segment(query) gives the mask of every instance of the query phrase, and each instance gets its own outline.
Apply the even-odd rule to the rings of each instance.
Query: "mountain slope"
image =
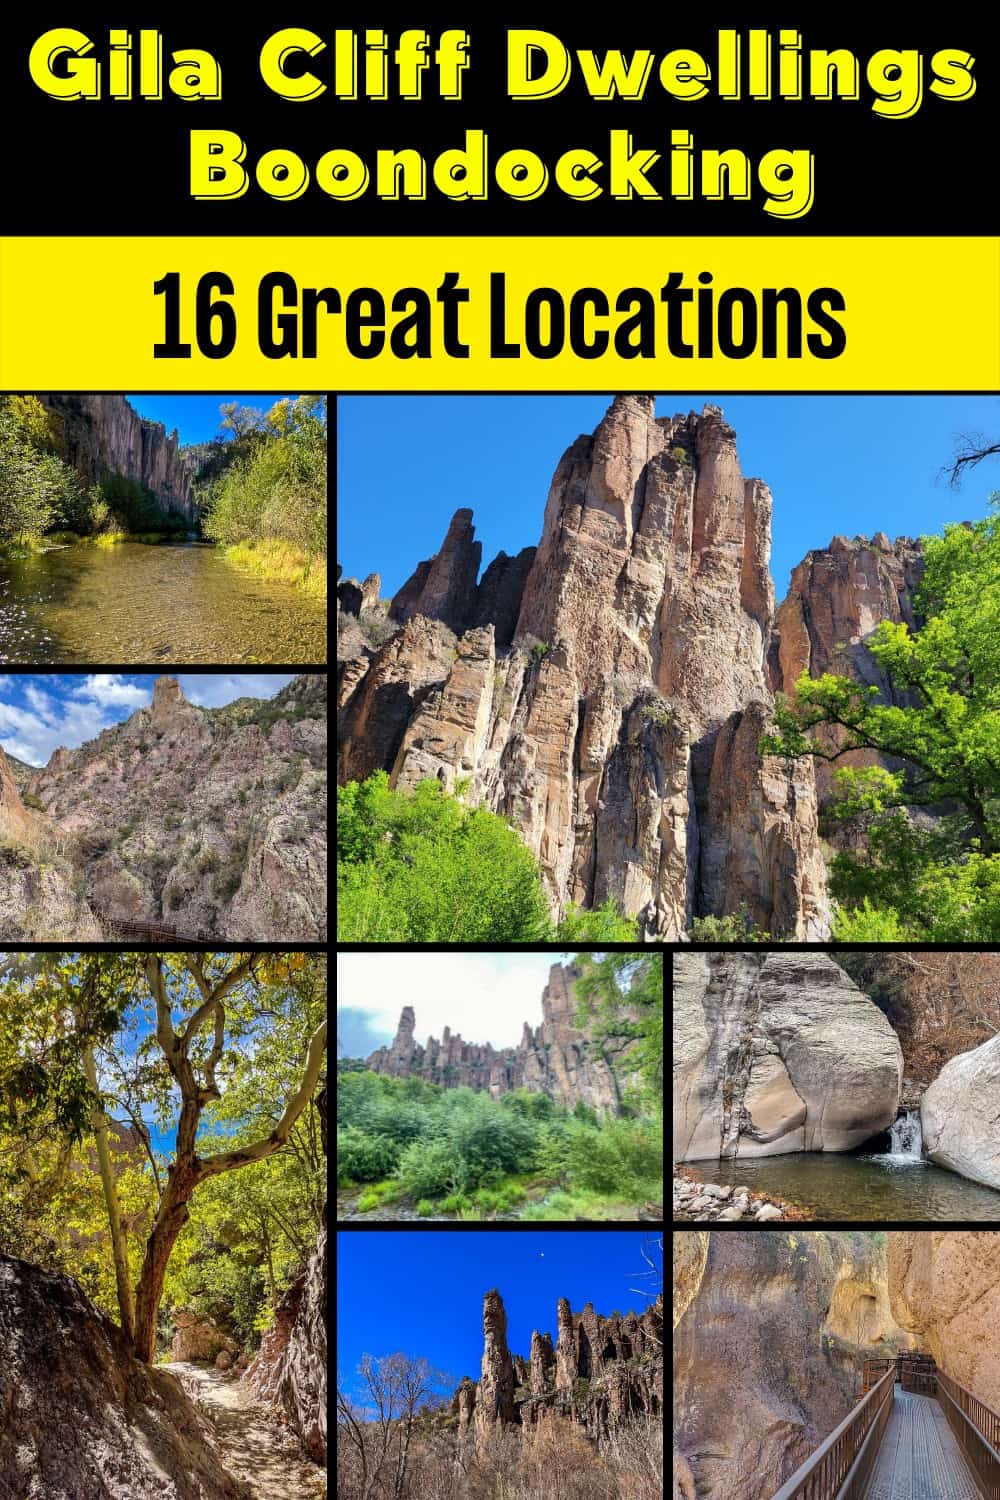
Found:
[[[325,679],[316,675],[296,678],[270,701],[242,700],[221,710],[200,709],[186,701],[175,678],[158,678],[152,704],[76,750],[56,749],[46,767],[31,774],[25,788],[44,808],[49,829],[82,877],[83,888],[110,936],[117,923],[170,925],[184,935],[264,940],[321,940],[326,934],[326,716]]]

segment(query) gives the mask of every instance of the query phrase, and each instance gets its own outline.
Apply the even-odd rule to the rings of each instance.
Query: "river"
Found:
[[[326,610],[324,601],[308,598],[292,585],[266,580],[227,561],[218,547],[198,542],[173,542],[160,545],[125,543],[107,549],[80,542],[16,560],[0,561],[0,662],[15,664],[230,664],[241,663],[320,664],[326,661]]]
[[[922,1160],[902,1162],[892,1156],[833,1153],[798,1153],[750,1160],[696,1161],[688,1163],[694,1176],[707,1183],[745,1185],[752,1190],[784,1198],[822,1220],[977,1221],[1000,1221],[1000,1193]]]

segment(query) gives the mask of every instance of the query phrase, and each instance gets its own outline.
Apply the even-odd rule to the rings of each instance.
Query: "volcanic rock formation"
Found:
[[[58,1496],[73,1500],[106,1495],[122,1500],[251,1500],[251,1488],[225,1471],[197,1412],[174,1376],[134,1360],[122,1331],[92,1305],[73,1279],[0,1253],[0,1495],[16,1500],[31,1496]]]
[[[650,940],[677,939],[699,914],[742,914],[780,938],[820,941],[829,932],[812,763],[761,758],[756,748],[772,702],[766,664],[775,604],[769,570],[771,497],[764,483],[741,476],[733,430],[718,409],[657,419],[652,396],[617,396],[593,435],[579,437],[563,455],[551,484],[538,551],[495,559],[476,585],[480,554],[468,510],[457,511],[438,555],[421,564],[391,602],[401,630],[380,649],[359,648],[340,666],[339,777],[349,781],[383,767],[401,788],[431,776],[450,787],[458,777],[469,778],[471,799],[509,818],[536,855],[555,908],[617,900]]]
[[[123,395],[65,394],[40,394],[38,399],[62,419],[67,458],[89,484],[119,475],[147,486],[164,508],[176,508],[193,521],[195,513],[193,467],[180,449],[177,431],[168,434],[163,424],[139,416]]]
[[[822,953],[752,952],[676,953],[674,960],[674,1158],[680,1161],[724,1157],[756,1157],[804,1150],[847,1151],[888,1127],[896,1117],[902,1076],[902,1057],[898,1039],[883,1015],[834,961]]]
[[[77,749],[56,749],[46,767],[30,774],[26,789],[45,808],[44,825],[75,863],[88,900],[113,935],[115,922],[173,926],[186,935],[262,940],[323,940],[326,932],[326,679],[301,675],[267,701],[243,698],[221,709],[202,709],[187,702],[175,677],[158,678],[151,704]]]
[[[506,1315],[500,1293],[494,1289],[485,1294],[483,1312],[484,1346],[480,1382],[464,1379],[452,1397],[451,1409],[458,1414],[460,1436],[473,1425],[480,1444],[499,1426],[530,1428],[541,1421],[564,1419],[578,1422],[596,1442],[618,1424],[640,1414],[659,1415],[663,1406],[663,1352],[662,1297],[641,1313],[600,1317],[589,1302],[581,1313],[572,1313],[566,1299],[558,1300],[558,1341],[554,1359],[551,1335],[533,1331],[529,1359],[510,1353],[506,1337]]]
[[[567,1107],[581,1101],[602,1113],[619,1114],[621,1092],[628,1082],[628,1050],[612,1054],[609,1043],[603,1046],[593,1040],[589,1028],[579,1029],[575,1023],[576,1001],[574,981],[581,975],[577,966],[554,964],[542,996],[543,1024],[533,1029],[525,1021],[522,1037],[516,1048],[494,1049],[492,1045],[468,1043],[445,1027],[440,1041],[430,1036],[425,1049],[414,1041],[415,1013],[411,1006],[404,1006],[392,1046],[377,1049],[365,1062],[368,1070],[394,1077],[418,1076],[444,1086],[488,1090],[494,1098],[519,1087],[548,1094]],[[623,1014],[631,1015],[623,999]]]
[[[78,887],[74,869],[61,852],[58,839],[47,819],[25,807],[19,786],[4,751],[0,745],[0,940],[99,941],[103,934],[96,917]]]
[[[899,1309],[890,1305],[885,1235],[866,1232],[682,1232],[674,1236],[674,1462],[692,1493],[709,1500],[768,1500],[839,1422],[858,1398],[863,1359],[921,1345],[920,1338],[898,1326]]]

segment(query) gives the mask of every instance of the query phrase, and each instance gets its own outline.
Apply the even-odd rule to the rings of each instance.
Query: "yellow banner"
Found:
[[[0,387],[9,390],[150,391],[303,389],[341,391],[553,391],[711,387],[723,391],[991,391],[1000,389],[1000,238],[355,238],[12,238],[0,240]]]

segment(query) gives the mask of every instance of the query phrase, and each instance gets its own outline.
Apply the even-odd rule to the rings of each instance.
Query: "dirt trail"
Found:
[[[172,1362],[157,1366],[179,1376],[187,1392],[214,1427],[218,1449],[228,1469],[250,1484],[258,1500],[320,1500],[327,1495],[326,1473],[307,1459],[292,1431],[282,1427],[272,1413],[251,1398],[238,1381],[215,1369],[186,1362]]]

